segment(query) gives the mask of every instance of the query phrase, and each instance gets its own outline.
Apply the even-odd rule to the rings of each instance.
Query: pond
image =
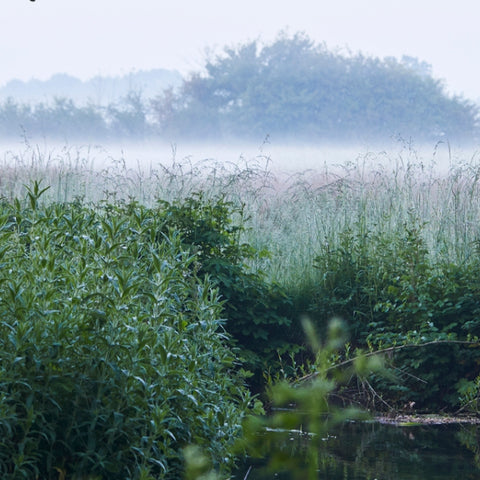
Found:
[[[322,445],[318,454],[319,463],[317,473],[317,479],[340,480],[449,480],[453,479],[464,480],[480,478],[480,429],[478,425],[419,425],[405,426],[387,425],[376,422],[369,423],[346,423],[332,431],[322,439]],[[276,472],[265,471],[261,461],[249,460],[238,471],[234,478],[242,480],[290,480],[307,478],[305,466],[309,460],[305,457],[309,440],[305,434],[295,434],[275,446],[275,456],[281,451],[280,458],[291,465],[289,473],[276,466]],[[272,438],[265,438],[268,443],[272,442]]]

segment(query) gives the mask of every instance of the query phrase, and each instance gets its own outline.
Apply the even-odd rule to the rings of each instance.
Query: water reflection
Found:
[[[318,461],[317,478],[333,480],[434,480],[453,479],[464,480],[480,478],[480,431],[478,425],[454,425],[402,426],[384,425],[377,423],[345,423],[323,438],[322,447],[313,460],[308,448],[310,440],[307,435],[299,433],[290,436],[286,439],[273,432],[266,433],[265,440],[271,447],[270,454],[276,456],[276,471],[266,472],[260,461],[248,461],[240,470],[234,478],[244,479],[250,467],[247,480],[290,480],[307,478],[306,468],[307,462]]]

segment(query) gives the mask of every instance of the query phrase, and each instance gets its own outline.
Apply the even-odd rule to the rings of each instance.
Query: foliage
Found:
[[[44,137],[48,135],[64,141],[75,139],[96,138],[105,138],[109,132],[100,108],[92,104],[77,107],[71,99],[57,97],[50,103],[41,102],[35,105],[19,103],[10,97],[6,99],[0,107],[0,138],[17,137],[25,133],[29,136]]]
[[[361,139],[389,138],[393,135],[412,136],[419,141],[436,139],[445,135],[449,138],[470,139],[477,135],[478,108],[472,103],[458,97],[450,97],[445,93],[442,83],[431,76],[429,67],[413,58],[405,57],[400,61],[393,58],[382,59],[330,51],[323,45],[315,45],[306,35],[298,33],[290,37],[283,33],[271,44],[260,47],[256,40],[234,48],[228,47],[219,55],[207,62],[204,74],[196,73],[186,80],[178,93],[166,92],[152,103],[163,134],[194,136],[198,138],[240,137],[253,138],[268,134],[284,139],[357,141]]]
[[[479,367],[480,353],[475,342],[479,332],[479,309],[477,300],[480,292],[476,273],[479,267],[478,258],[462,266],[441,262],[433,263],[422,237],[423,226],[413,219],[393,236],[366,230],[360,235],[347,231],[340,234],[340,242],[337,248],[322,252],[316,259],[316,266],[321,270],[324,280],[311,307],[317,318],[335,314],[349,320],[354,345],[376,349],[407,344],[429,344],[425,347],[398,351],[391,360],[395,375],[393,382],[387,378],[375,379],[373,386],[383,393],[386,400],[399,406],[411,403],[419,408],[459,405],[458,383],[460,379],[473,380],[480,372]],[[456,340],[465,340],[464,344]]]
[[[372,357],[363,361],[355,361],[347,370],[331,369],[332,360],[343,345],[347,334],[343,323],[338,319],[332,320],[329,324],[326,340],[322,343],[317,336],[313,324],[306,318],[302,323],[313,354],[314,362],[312,366],[317,374],[306,381],[293,382],[284,380],[270,384],[269,395],[272,406],[271,414],[265,417],[249,416],[245,419],[244,435],[238,442],[252,458],[265,458],[267,471],[277,474],[286,470],[296,479],[316,479],[326,447],[324,438],[337,425],[349,420],[368,418],[366,414],[355,408],[340,408],[330,402],[330,396],[349,376],[358,374],[363,375],[370,371],[379,371],[382,365],[378,358]],[[292,456],[287,453],[289,440],[294,434],[306,435],[306,449]]]
[[[479,334],[479,262],[480,170],[477,157],[467,161],[452,155],[450,169],[434,161],[443,145],[436,145],[432,158],[422,156],[408,144],[396,156],[373,152],[333,168],[275,177],[271,171],[238,166],[184,162],[146,172],[128,170],[121,161],[99,173],[92,170],[86,175],[66,166],[60,171],[40,155],[25,158],[17,169],[8,156],[2,167],[1,192],[12,200],[33,175],[57,180],[41,198],[68,200],[80,193],[90,199],[98,199],[105,191],[108,198],[137,198],[154,209],[157,219],[154,241],[181,231],[182,248],[196,258],[189,266],[189,275],[208,276],[218,288],[228,331],[234,334],[245,358],[250,360],[249,368],[267,364],[266,376],[278,373],[277,366],[289,374],[288,358],[292,355],[297,364],[308,364],[297,318],[307,312],[321,336],[325,336],[328,319],[338,315],[348,323],[350,353],[359,347],[365,351],[395,348],[387,351],[391,376],[363,378],[345,387],[344,393],[356,392],[374,408],[401,408],[412,405],[421,410],[457,409],[467,403],[474,411],[479,361],[477,338]],[[128,216],[140,206],[126,203],[115,206]],[[342,352],[337,361],[348,360],[347,352]]]
[[[119,136],[122,138],[139,139],[143,139],[147,132],[148,128],[146,116],[147,112],[140,92],[130,91],[126,96],[119,101],[117,105],[111,103],[107,109],[108,114],[107,118],[109,131],[115,136]]]
[[[478,139],[479,106],[461,97],[448,95],[441,81],[432,77],[430,66],[411,57],[381,59],[327,49],[325,45],[316,45],[305,34],[297,33],[291,36],[281,33],[273,43],[262,46],[256,41],[225,48],[221,54],[207,61],[202,72],[196,72],[184,80],[178,88],[159,88],[153,94],[149,81],[148,96],[144,100],[140,91],[134,89],[110,104],[92,103],[82,106],[75,104],[73,99],[61,96],[50,102],[38,102],[34,105],[25,104],[8,97],[0,107],[0,137],[17,136],[25,131],[29,137],[47,137],[71,141],[72,139],[161,138],[170,141],[180,138],[226,140],[233,138],[252,139],[270,135],[284,140],[362,142],[366,140],[387,139],[397,135],[430,141],[445,138],[452,140],[471,141]]]
[[[291,320],[286,314],[290,312],[290,300],[285,292],[278,284],[268,282],[261,271],[253,272],[246,262],[268,252],[258,252],[251,245],[241,242],[241,236],[245,228],[245,214],[242,206],[236,206],[222,197],[207,199],[202,192],[174,202],[159,201],[161,216],[165,218],[164,225],[159,234],[171,229],[180,235],[183,247],[196,256],[195,270],[197,275],[211,278],[217,287],[224,303],[224,314],[226,318],[226,329],[238,343],[242,350],[242,355],[252,369],[257,369],[276,362],[278,353],[292,348],[289,339]]]
[[[182,468],[182,448],[192,443],[198,444],[218,471],[227,471],[233,464],[232,443],[241,431],[241,421],[251,403],[222,325],[222,302],[207,275],[200,279],[195,275],[196,254],[184,250],[179,235],[171,232],[158,235],[164,220],[158,211],[137,205],[105,204],[89,207],[79,203],[44,205],[41,200],[42,188],[35,182],[28,190],[26,201],[2,202],[0,207],[0,470],[2,478],[64,478],[68,476],[117,479],[179,478]]]

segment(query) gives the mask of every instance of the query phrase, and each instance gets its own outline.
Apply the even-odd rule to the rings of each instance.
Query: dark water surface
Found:
[[[385,425],[377,423],[349,423],[338,427],[324,438],[318,453],[319,463],[317,479],[340,480],[461,480],[480,479],[480,429],[478,425],[425,425],[403,426]],[[309,440],[305,435],[291,435],[288,439],[281,442],[282,458],[295,464],[295,471],[285,472],[277,467],[275,472],[266,472],[259,461],[247,461],[236,474],[234,478],[243,480],[248,473],[247,480],[282,480],[307,479],[305,467],[310,460],[305,457]],[[266,438],[267,443],[272,440]]]

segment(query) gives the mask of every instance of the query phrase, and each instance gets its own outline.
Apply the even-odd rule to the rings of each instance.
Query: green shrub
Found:
[[[24,208],[19,201],[0,205],[0,476],[5,479],[30,478],[55,479],[63,475],[116,479],[179,478],[182,467],[182,448],[193,443],[203,447],[217,469],[228,471],[232,464],[231,444],[239,433],[249,400],[220,319],[224,308],[207,275],[199,281],[193,267],[199,258],[192,252],[185,252],[179,236],[173,233],[157,236],[162,219],[157,212],[134,204],[128,206],[106,205],[91,208],[78,204],[40,206],[38,199],[41,192],[36,183],[30,191],[30,205]]]
[[[278,284],[267,281],[265,275],[260,271],[253,271],[247,264],[257,257],[269,253],[256,251],[251,245],[241,242],[241,236],[245,229],[245,217],[243,208],[225,200],[222,196],[209,200],[200,192],[185,199],[170,203],[165,201],[159,201],[160,216],[165,219],[159,235],[171,229],[180,234],[183,247],[196,256],[195,270],[199,276],[211,278],[219,290],[219,294],[224,301],[224,315],[226,319],[226,329],[233,337],[242,351],[242,355],[251,369],[258,369],[278,360],[277,353],[294,348],[289,341],[293,334],[290,328],[291,319],[288,315],[291,309],[291,301],[285,291]]]
[[[391,358],[392,377],[375,378],[372,384],[385,399],[398,407],[413,401],[418,408],[451,408],[459,405],[460,397],[457,385],[461,379],[474,380],[479,373],[480,353],[474,342],[467,343],[479,335],[479,304],[478,261],[474,258],[462,264],[453,264],[432,256],[423,238],[424,225],[413,218],[399,226],[395,235],[372,229],[340,231],[338,247],[323,250],[314,263],[322,275],[323,281],[317,288],[311,306],[312,313],[321,326],[323,319],[338,315],[349,322],[352,347],[380,349],[407,344],[417,345],[418,348],[401,349]]]

